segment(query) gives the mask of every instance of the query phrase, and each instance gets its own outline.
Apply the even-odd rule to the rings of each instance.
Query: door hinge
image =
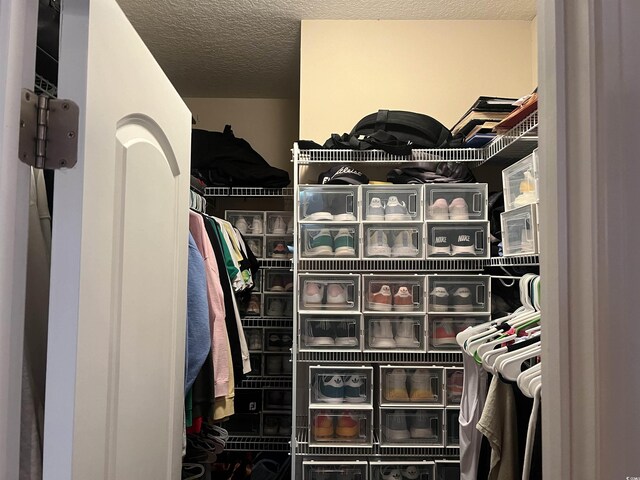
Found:
[[[72,168],[77,162],[79,109],[76,103],[69,100],[51,98],[45,95],[40,95],[23,88],[21,100],[19,155],[20,160],[30,166],[41,169],[49,169]]]

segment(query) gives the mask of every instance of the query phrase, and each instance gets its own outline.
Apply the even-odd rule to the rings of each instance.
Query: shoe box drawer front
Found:
[[[358,186],[344,185],[325,185],[321,186],[304,185],[299,187],[298,218],[301,223],[316,222],[357,222],[359,219],[358,202]]]
[[[482,275],[427,275],[427,312],[432,313],[450,312],[463,313],[491,313],[490,298],[490,276]]]
[[[436,471],[436,480],[460,480],[460,464],[458,461],[450,460],[442,460],[438,461],[435,461]]]
[[[360,314],[313,314],[299,313],[299,351],[323,351],[327,352],[342,351],[362,351],[361,333],[362,327],[362,318]]]
[[[444,370],[440,367],[395,366],[380,366],[380,406],[423,406],[444,405],[443,387],[444,383]]]
[[[290,437],[292,432],[291,413],[263,413],[262,437]]]
[[[375,480],[435,480],[435,463],[431,461],[417,461],[415,459],[404,461],[374,461],[370,462],[370,479]]]
[[[262,311],[263,299],[261,293],[252,293],[250,297],[249,304],[247,305],[245,313],[249,316],[262,316]],[[243,308],[241,305],[241,310]]]
[[[292,295],[293,291],[293,272],[288,269],[267,269],[262,271],[264,278],[264,292],[274,294]]]
[[[263,409],[262,396],[260,390],[251,389],[235,388],[234,406],[236,414],[247,414],[260,413]]]
[[[355,224],[334,224],[324,223],[320,224],[315,223],[311,224],[301,224],[299,236],[299,254],[301,258],[316,259],[350,259],[359,258],[360,250],[359,225]]]
[[[447,447],[458,447],[460,443],[459,430],[459,420],[460,410],[457,408],[453,409],[447,409],[445,412],[445,441]]]
[[[265,353],[290,353],[292,346],[292,334],[291,329],[283,328],[270,328],[264,327],[264,337],[263,344]]]
[[[539,253],[539,235],[538,208],[537,204],[532,204],[517,208],[508,212],[501,213],[501,224],[503,251],[503,256],[522,255],[531,255]]]
[[[391,408],[380,407],[380,429],[381,447],[412,446],[444,446],[443,431],[444,427],[443,422],[443,409],[429,409]]]
[[[445,390],[446,406],[459,406],[461,402],[464,378],[464,372],[462,368],[452,367],[445,367]]]
[[[241,210],[225,210],[225,219],[233,225],[243,235],[263,235],[265,232],[264,226],[265,220],[265,211]]]
[[[471,326],[474,326],[489,321],[490,315],[477,315],[473,316],[465,315],[452,316],[445,314],[430,314],[427,316],[428,334],[428,351],[460,351],[460,347],[456,341],[456,335]]]
[[[252,327],[248,328],[244,328],[244,333],[248,348],[250,353],[262,353],[264,344],[264,332],[262,328],[258,327]]]
[[[395,185],[391,186],[381,185],[363,185],[361,188],[361,195],[362,217],[363,221],[372,222],[396,222],[421,221],[424,219],[423,212],[423,185]]]
[[[309,367],[310,388],[309,392],[310,406],[316,408],[340,408],[345,409],[372,408],[373,402],[373,367],[313,366]]]
[[[483,221],[453,222],[445,222],[427,221],[426,226],[427,248],[427,258],[447,259],[468,258],[488,258],[490,254],[489,241],[489,222]]]
[[[539,162],[537,148],[532,154],[520,160],[502,171],[502,177],[505,211],[509,211],[522,206],[539,202]]]
[[[327,461],[305,460],[303,463],[303,480],[368,480],[368,465],[366,461]]]
[[[399,275],[367,274],[363,277],[363,312],[402,312],[410,313],[425,312],[426,304],[424,297],[425,287],[425,275]]]
[[[328,446],[333,447],[352,447],[356,446],[365,447],[372,447],[372,434],[373,410],[335,409],[323,409],[309,408],[309,429],[310,435],[309,446],[314,447]]]
[[[262,416],[260,413],[252,413],[254,414],[231,415],[225,423],[224,427],[227,431],[232,432],[236,435],[241,436],[261,436]]]
[[[332,310],[337,311],[360,311],[360,276],[356,274],[300,274],[298,278],[301,295],[299,295],[299,310],[302,311]]]
[[[264,305],[264,317],[289,318],[293,316],[293,295],[292,291],[287,293],[266,293],[262,294]]]
[[[292,373],[292,363],[291,354],[283,354],[275,352],[265,352],[263,356],[264,370],[264,376],[290,376]]]
[[[269,235],[265,237],[265,254],[266,258],[281,259],[285,259],[292,258],[293,254],[293,235]]]
[[[425,202],[426,220],[441,221],[449,221],[488,220],[488,215],[487,211],[488,185],[485,183],[478,183],[474,184],[429,184],[425,185]]]
[[[425,314],[419,314],[391,315],[385,314],[364,314],[364,352],[397,352],[420,353],[425,351]]]
[[[409,259],[424,258],[423,245],[423,236],[424,224],[422,222],[410,224],[400,224],[390,225],[382,223],[366,224],[363,225],[363,240],[364,244],[363,253],[363,258],[382,258]]]
[[[252,235],[244,235],[245,241],[246,239],[246,244],[247,248],[251,251],[256,258],[265,258],[265,244],[263,235],[256,236]]]
[[[266,227],[265,234],[270,235],[293,235],[294,231],[294,215],[292,211],[265,211],[265,225]]]
[[[291,411],[292,407],[292,394],[291,390],[275,389],[263,389],[263,410],[268,412],[279,411]]]

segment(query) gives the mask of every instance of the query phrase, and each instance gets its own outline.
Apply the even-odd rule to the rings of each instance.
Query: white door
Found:
[[[182,439],[190,142],[191,114],[114,0],[65,0],[62,5],[58,96],[76,101],[80,110],[78,164],[73,168],[56,172],[54,200],[44,461],[44,479],[118,479],[179,479]]]

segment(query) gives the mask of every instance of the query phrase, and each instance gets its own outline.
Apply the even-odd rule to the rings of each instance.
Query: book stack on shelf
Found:
[[[498,125],[514,111],[518,108],[515,103],[518,99],[495,97],[481,96],[452,128],[452,135],[462,135],[464,138],[464,147],[477,148],[482,147],[495,138],[494,128]]]

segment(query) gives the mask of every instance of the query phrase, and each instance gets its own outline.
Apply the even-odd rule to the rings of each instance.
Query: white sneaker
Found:
[[[449,220],[449,207],[446,200],[443,198],[438,198],[433,204],[429,205],[428,210],[428,215],[429,219],[434,220]]]
[[[235,227],[240,233],[244,235],[247,233],[248,229],[248,225],[244,217],[240,217],[236,220],[235,225]]]
[[[278,299],[271,299],[271,300],[267,309],[267,316],[283,317],[284,312],[284,306],[282,301]]]
[[[448,208],[449,212],[449,216],[451,220],[468,220],[469,218],[468,205],[464,198],[460,197],[453,199]]]
[[[386,438],[392,442],[399,442],[403,440],[408,440],[410,437],[410,433],[407,427],[407,421],[405,412],[402,410],[396,410],[392,413],[390,413],[386,416],[384,428]]]
[[[286,232],[286,225],[282,217],[278,215],[275,219],[273,226],[272,232],[273,234],[284,235]]]
[[[327,291],[326,308],[348,308],[349,305],[347,301],[346,290],[341,284],[329,284],[327,287]]]
[[[372,197],[370,204],[367,211],[366,220],[371,221],[384,221],[385,219],[384,211],[384,207],[379,197]]]
[[[261,246],[260,241],[255,239],[250,239],[252,240],[248,240],[248,247],[254,255],[255,257],[260,258],[261,258],[263,254]]]
[[[392,326],[390,320],[378,320],[373,322],[373,338],[371,342],[371,348],[396,348],[396,343],[394,339]]]
[[[303,305],[306,307],[315,307],[319,308],[322,304],[322,300],[324,296],[324,286],[318,283],[312,282],[306,282],[303,294]]]
[[[251,230],[252,234],[262,234],[263,232],[263,223],[261,218],[256,216],[254,216],[252,221],[252,225]]]
[[[410,221],[411,217],[408,212],[408,211],[404,202],[400,202],[396,196],[390,196],[387,201],[385,208],[385,212],[384,219],[387,221]]]
[[[416,439],[425,439],[435,436],[431,427],[432,420],[434,420],[434,416],[427,415],[427,413],[422,410],[417,410],[410,422],[410,432],[411,438]]]
[[[411,319],[405,318],[396,324],[396,331],[395,340],[398,347],[407,348],[415,348],[419,346],[419,342],[416,337],[414,327],[414,323]]]
[[[402,480],[402,478],[400,470],[396,468],[392,468],[388,467],[391,469],[386,469],[382,471],[381,470],[381,474],[382,480]]]
[[[391,252],[391,256],[396,257],[414,257],[418,256],[418,249],[413,242],[413,237],[410,231],[404,230],[397,234],[394,240],[394,244]]]
[[[288,222],[287,225],[286,234],[289,235],[294,233],[294,221],[293,217],[291,217]]]
[[[381,230],[374,230],[371,234],[368,239],[367,248],[367,256],[374,257],[391,257],[391,249],[388,244],[387,236],[385,232]]]

